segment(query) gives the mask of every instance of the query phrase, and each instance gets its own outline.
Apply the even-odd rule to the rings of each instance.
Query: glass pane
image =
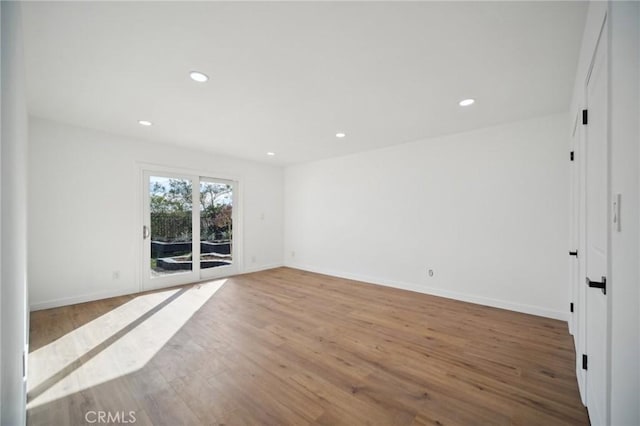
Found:
[[[173,274],[189,272],[193,269],[192,260],[192,182],[188,179],[171,178],[158,176],[151,176],[149,182],[150,208],[150,237],[151,251],[150,270],[152,278]]]
[[[201,269],[205,269],[232,265],[232,201],[233,197],[231,185],[212,181],[201,181],[200,186],[200,234],[201,260],[200,265]]]

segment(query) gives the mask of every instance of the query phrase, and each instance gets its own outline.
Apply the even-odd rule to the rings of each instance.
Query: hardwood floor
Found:
[[[103,411],[122,423],[132,411],[137,424],[172,425],[202,424],[249,425],[352,425],[589,424],[586,410],[580,403],[574,370],[574,351],[564,322],[285,268],[280,268],[214,282],[42,311],[32,313],[28,419],[30,425],[87,424]]]

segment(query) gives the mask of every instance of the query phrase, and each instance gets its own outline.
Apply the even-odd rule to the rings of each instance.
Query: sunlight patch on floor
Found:
[[[225,279],[198,284],[188,288],[177,289],[141,295],[49,344],[29,354],[28,392],[30,400],[27,407],[29,409],[133,372],[143,367],[171,338],[191,317],[211,297],[225,284]]]

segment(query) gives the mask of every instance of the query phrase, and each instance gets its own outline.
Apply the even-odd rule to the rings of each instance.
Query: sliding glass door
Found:
[[[233,266],[233,182],[225,182],[208,178],[200,178],[200,212],[199,216],[200,224],[200,265],[202,276],[210,269]]]
[[[234,211],[235,185],[233,181],[201,176],[185,175],[156,171],[144,171],[143,206],[143,280],[144,290],[198,281],[203,279],[232,274],[235,270],[234,256],[236,252],[233,234],[235,216]]]

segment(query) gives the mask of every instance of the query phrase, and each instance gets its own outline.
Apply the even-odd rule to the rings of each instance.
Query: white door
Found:
[[[585,284],[586,269],[585,260],[586,247],[585,236],[586,223],[585,212],[585,173],[586,169],[584,131],[585,126],[582,125],[582,112],[580,111],[576,117],[572,138],[573,160],[570,167],[571,171],[571,222],[570,251],[577,255],[570,254],[571,301],[573,305],[573,312],[571,316],[571,331],[574,337],[575,348],[578,355],[576,359],[576,374],[582,403],[586,405],[586,372],[582,367],[582,354],[586,354],[586,296],[587,288]]]
[[[187,174],[174,173],[165,171],[143,170],[143,222],[142,233],[143,247],[142,282],[145,290],[195,282],[203,279],[231,275],[237,271],[238,248],[235,239],[233,229],[237,222],[236,183],[232,181]]]
[[[607,346],[608,315],[607,292],[609,284],[606,280],[608,261],[609,228],[608,207],[608,140],[607,103],[607,35],[605,26],[598,41],[590,73],[586,83],[586,100],[588,115],[585,130],[586,160],[586,299],[586,334],[587,376],[587,405],[592,425],[606,425],[608,420],[608,395]]]
[[[574,342],[577,349],[578,345],[578,330],[579,326],[577,312],[579,308],[578,303],[579,288],[581,283],[579,276],[579,264],[578,260],[579,250],[579,209],[580,195],[579,166],[577,160],[577,152],[579,134],[578,129],[578,119],[576,118],[572,135],[571,145],[570,174],[570,225],[569,266],[570,288],[569,297],[570,305],[569,330],[574,337]]]

